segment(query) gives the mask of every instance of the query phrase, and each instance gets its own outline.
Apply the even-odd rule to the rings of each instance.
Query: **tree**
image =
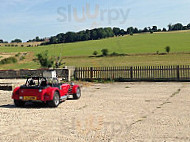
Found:
[[[183,26],[182,30],[188,30],[187,26]]]
[[[99,52],[95,51],[93,53],[94,56],[98,55],[98,53]]]
[[[55,37],[51,37],[49,42],[51,43],[49,44],[57,44],[58,42],[57,38]]]
[[[120,31],[120,35],[124,36],[125,34],[125,32],[122,28]]]
[[[149,31],[147,27],[145,27],[143,31],[144,32],[148,32]]]
[[[65,42],[65,35],[63,33],[59,33],[61,34],[58,34],[54,40],[56,41],[54,42],[63,43]]]
[[[41,41],[39,40],[41,39],[37,36],[35,40],[37,42]]]
[[[168,31],[171,31],[172,29],[172,24],[169,24],[168,27]]]
[[[178,23],[174,25],[173,26],[172,30],[183,30],[183,25],[180,23]]]
[[[0,38],[0,43],[4,43],[5,42],[1,39]]]
[[[162,31],[165,32],[167,31],[166,28],[163,28]]]
[[[152,30],[153,32],[157,32],[158,30],[157,26],[153,26]]]
[[[22,43],[22,40],[20,39],[14,39],[16,40],[12,40],[11,43]]]
[[[168,54],[170,51],[170,46],[167,46],[165,49]]]
[[[133,27],[129,27],[127,30],[127,34],[135,33],[134,32],[134,28]]]
[[[103,56],[107,56],[108,54],[108,49],[102,49],[101,51]]]
[[[187,26],[188,29],[190,29],[190,22]]]
[[[138,28],[135,28],[134,31],[134,33],[139,33],[139,32]]]
[[[98,28],[97,31],[98,39],[101,39],[106,38],[106,33],[103,28]]]
[[[65,42],[69,43],[70,42],[75,42],[76,40],[76,36],[77,38],[76,33],[72,32],[67,32],[65,36],[66,36]]]
[[[35,56],[38,58],[33,61],[39,62],[42,67],[47,67],[48,68],[52,67],[54,63],[53,59],[48,57],[48,51],[47,50],[44,52],[40,53]]]
[[[113,32],[115,36],[119,36],[120,34],[120,28],[118,28],[114,27],[113,30]]]
[[[98,39],[97,30],[98,29],[95,29],[91,31],[91,37],[89,37],[93,40],[97,40]]]
[[[110,28],[104,28],[104,30],[106,33],[106,37],[113,37],[114,35],[114,33],[112,29]]]

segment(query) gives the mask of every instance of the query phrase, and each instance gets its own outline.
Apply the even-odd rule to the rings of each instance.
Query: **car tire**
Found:
[[[51,107],[58,107],[58,106],[60,103],[60,97],[58,92],[55,92],[53,98],[53,100],[48,102],[48,106]]]
[[[14,100],[14,103],[16,107],[23,107],[25,104],[25,102],[20,100]]]
[[[80,87],[78,87],[76,92],[77,93],[73,94],[73,99],[77,100],[78,99],[81,97],[81,91]]]

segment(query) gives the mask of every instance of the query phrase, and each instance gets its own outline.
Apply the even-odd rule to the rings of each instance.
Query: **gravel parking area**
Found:
[[[68,100],[60,104],[58,108],[48,108],[40,104],[28,104],[23,108],[16,108],[13,104],[11,97],[12,92],[0,91],[0,141],[5,142],[23,142],[27,141],[36,142],[69,141],[69,142],[102,141],[118,142],[129,141],[161,142],[168,141],[185,142],[190,141],[190,91],[190,83],[174,82],[159,82],[155,83],[145,82],[139,82],[137,83],[120,83],[98,84],[91,84],[90,86],[82,87],[82,96],[80,100]],[[25,80],[17,80],[17,85],[22,84]],[[3,80],[7,82],[13,82],[13,80]]]

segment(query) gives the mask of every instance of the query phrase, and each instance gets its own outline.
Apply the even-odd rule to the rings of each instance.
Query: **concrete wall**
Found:
[[[43,75],[43,71],[47,69],[40,69],[38,70],[0,70],[0,79],[8,79],[21,78],[25,78],[29,76],[41,76]],[[66,80],[70,80],[69,71],[68,69],[55,69],[57,73],[57,77],[60,78],[65,78]]]

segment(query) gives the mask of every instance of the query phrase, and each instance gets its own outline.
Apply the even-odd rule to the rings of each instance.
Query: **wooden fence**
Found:
[[[75,79],[78,80],[109,80],[128,81],[190,81],[190,66],[188,65],[182,65],[180,66],[139,66],[129,67],[125,66],[121,67],[80,67],[76,68],[75,73]]]

